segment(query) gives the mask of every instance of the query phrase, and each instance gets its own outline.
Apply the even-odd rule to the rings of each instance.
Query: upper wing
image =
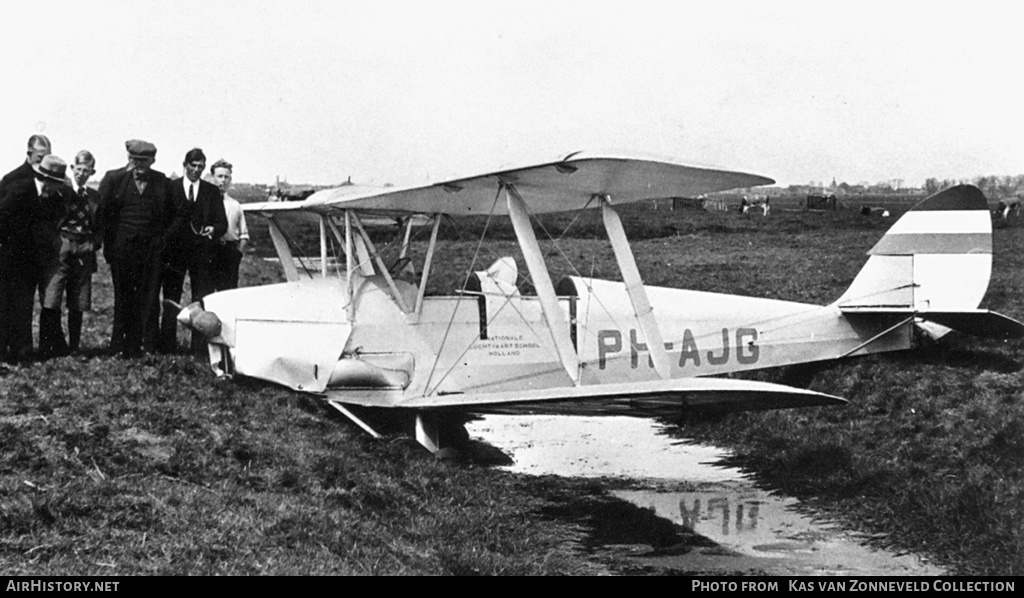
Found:
[[[343,198],[352,198],[367,199],[383,195],[396,189],[395,187],[389,187],[358,185],[346,185],[341,187],[321,190],[300,201],[253,202],[240,204],[245,212],[309,212],[326,214],[336,212],[337,208],[332,205]]]
[[[774,183],[773,179],[745,173],[684,165],[676,162],[614,155],[592,155],[574,153],[561,160],[453,179],[427,185],[404,187],[371,187],[352,185],[321,191],[300,202],[273,202],[243,205],[247,211],[307,211],[324,213],[337,209],[349,209],[458,215],[507,214],[505,201],[499,201],[498,192],[502,184],[512,184],[526,203],[531,213],[570,211],[586,207],[595,195],[608,195],[614,205],[658,198],[693,196],[735,188],[744,188]]]

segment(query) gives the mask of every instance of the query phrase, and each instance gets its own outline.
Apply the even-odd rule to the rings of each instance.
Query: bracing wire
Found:
[[[445,373],[431,391],[430,385],[449,335],[463,298],[460,293],[446,328],[426,382],[424,386],[425,391],[424,397],[435,391],[454,368],[454,365]],[[504,187],[499,185],[482,232],[465,278],[463,288],[468,284],[485,238],[499,198]],[[468,346],[462,354],[468,351]]]

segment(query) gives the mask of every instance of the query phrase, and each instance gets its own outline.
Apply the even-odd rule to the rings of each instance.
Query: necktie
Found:
[[[198,235],[202,227],[202,218],[197,208],[194,196],[194,184],[189,184],[188,198],[191,205],[191,222],[194,233]]]
[[[78,195],[79,199],[73,215],[69,217],[74,223],[71,229],[75,232],[81,233],[86,231],[90,227],[89,220],[89,206],[87,197],[86,186],[80,186]]]

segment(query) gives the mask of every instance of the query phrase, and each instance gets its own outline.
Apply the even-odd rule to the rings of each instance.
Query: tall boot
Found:
[[[72,352],[77,352],[80,346],[80,342],[83,319],[83,311],[68,310],[68,349]]]
[[[39,338],[37,355],[43,358],[51,357],[53,339],[53,317],[52,310],[46,309],[41,309],[39,316]]]
[[[39,353],[42,358],[54,357],[66,354],[67,347],[61,323],[61,315],[59,310],[55,309],[42,309],[40,313],[39,324],[40,335],[39,348]]]

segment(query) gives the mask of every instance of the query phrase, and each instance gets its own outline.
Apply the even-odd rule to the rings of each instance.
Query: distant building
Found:
[[[806,209],[811,210],[828,210],[835,211],[838,207],[838,202],[835,194],[820,195],[818,194],[808,194],[806,198]]]

